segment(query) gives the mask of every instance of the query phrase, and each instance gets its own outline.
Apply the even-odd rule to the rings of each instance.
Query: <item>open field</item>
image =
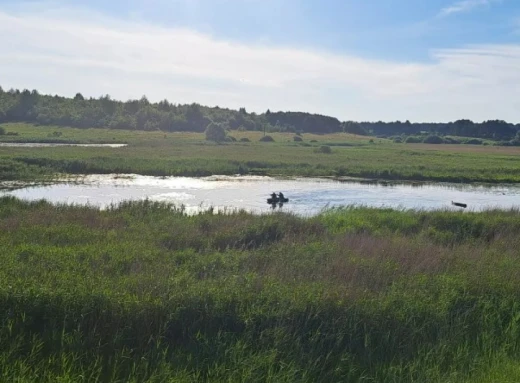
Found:
[[[99,142],[127,142],[129,147],[115,149],[66,147],[46,148],[14,148],[0,147],[0,179],[33,179],[63,173],[133,173],[164,176],[172,175],[199,176],[218,174],[248,174],[351,177],[391,180],[510,183],[520,181],[519,148],[509,148],[451,145],[422,145],[396,144],[375,138],[343,134],[325,135],[303,135],[304,142],[292,142],[293,134],[273,134],[274,143],[262,143],[257,141],[263,136],[261,132],[232,132],[236,139],[249,138],[251,142],[237,142],[218,144],[205,141],[203,134],[191,133],[172,133],[93,129],[80,129],[30,126],[26,124],[3,124],[7,132],[17,132],[19,136],[2,136],[1,141],[43,141],[92,143]],[[320,153],[316,150],[323,145],[331,146],[332,154]]]
[[[103,212],[87,207],[52,206],[46,203],[25,203],[8,197],[0,200],[0,337],[0,380],[31,382],[145,382],[319,382],[511,382],[519,380],[520,316],[519,211],[473,213],[396,211],[358,208],[332,211],[309,220],[282,214],[254,216],[248,214],[216,215],[209,213],[189,217],[169,206],[146,202],[125,204]]]

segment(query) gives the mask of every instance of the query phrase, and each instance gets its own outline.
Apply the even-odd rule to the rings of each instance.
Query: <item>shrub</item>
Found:
[[[406,138],[405,143],[422,143],[422,142],[421,138],[414,136],[410,136]]]
[[[224,128],[223,128],[221,124],[213,123],[212,121],[207,127],[205,132],[206,138],[207,141],[221,142],[226,140],[226,132]]]
[[[319,141],[316,140],[312,140],[309,142],[313,143],[317,143]]]
[[[260,139],[260,142],[273,142],[275,141],[272,136],[268,135],[265,136]]]
[[[444,143],[449,144],[460,144],[461,142],[461,141],[450,137],[446,137],[444,140]]]
[[[440,137],[435,135],[429,135],[431,136],[427,136],[423,141],[424,143],[431,144],[443,144],[444,142],[443,138]]]
[[[403,141],[401,137],[397,137],[393,139],[393,142],[396,143],[402,143]]]
[[[242,138],[238,141],[243,142],[250,142],[250,139],[246,137]]]
[[[5,129],[2,127],[0,127],[0,135],[5,135],[6,133]]]
[[[302,137],[296,135],[296,136],[293,137],[293,141],[297,142],[301,142],[303,141]]]
[[[331,146],[323,145],[321,146],[315,150],[317,152],[315,153],[331,154],[332,152]]]
[[[463,143],[470,145],[482,145],[483,143],[483,141],[478,139],[470,139],[466,141]]]
[[[237,140],[235,137],[231,136],[227,136],[226,139],[226,141],[231,142],[236,142]]]

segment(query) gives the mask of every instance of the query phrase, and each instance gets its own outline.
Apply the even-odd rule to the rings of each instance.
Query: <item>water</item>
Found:
[[[117,148],[126,147],[128,144],[85,144],[63,143],[22,143],[0,142],[0,147],[26,147],[30,148],[51,147],[71,146],[76,147],[98,147]]]
[[[241,177],[221,177],[217,176],[202,178],[174,177],[164,178],[134,175],[119,176],[109,175],[93,175],[82,177],[80,182],[62,182],[48,186],[36,185],[9,191],[1,191],[0,195],[11,195],[26,200],[34,200],[45,199],[54,203],[87,204],[102,208],[127,200],[139,200],[146,199],[183,204],[190,213],[211,207],[228,210],[243,209],[257,213],[267,212],[273,209],[265,202],[271,192],[283,192],[291,201],[282,207],[283,211],[306,215],[316,214],[326,208],[350,205],[362,205],[376,207],[411,208],[428,210],[445,208],[458,209],[451,205],[451,201],[468,203],[468,210],[476,211],[491,208],[503,208],[520,207],[520,185],[505,185],[492,187],[446,184],[430,184],[418,186],[397,184],[388,186],[356,182],[341,182],[319,179],[298,178],[292,179],[281,179],[249,176]]]

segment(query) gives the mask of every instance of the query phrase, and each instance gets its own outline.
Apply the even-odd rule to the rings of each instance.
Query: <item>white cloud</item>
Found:
[[[357,56],[271,46],[252,46],[218,39],[189,30],[158,27],[138,22],[109,19],[94,13],[62,8],[46,11],[0,12],[0,85],[6,87],[35,88],[43,92],[72,95],[79,91],[91,97],[107,93],[119,99],[137,98],[146,93],[151,100],[166,98],[173,102],[193,102],[237,108],[244,105],[248,110],[299,110],[333,115],[343,119],[374,120],[453,120],[459,118],[520,120],[520,72],[520,45],[488,46],[475,46],[454,50],[439,50],[432,53],[432,63],[395,62],[365,59]]]
[[[441,16],[446,16],[458,13],[467,12],[479,7],[491,5],[493,3],[498,2],[502,0],[464,0],[456,2],[449,6],[442,9],[440,13]]]

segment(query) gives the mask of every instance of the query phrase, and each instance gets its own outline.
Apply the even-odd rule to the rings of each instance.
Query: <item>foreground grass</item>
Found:
[[[357,208],[332,211],[308,220],[284,214],[258,216],[242,213],[223,215],[208,213],[190,217],[168,205],[148,202],[128,203],[101,212],[89,207],[52,206],[44,202],[28,203],[5,197],[0,202],[0,381],[47,382],[109,381],[114,382],[247,382],[426,382],[517,381],[520,338],[520,263],[518,259],[520,215],[518,211],[474,213],[397,211]]]
[[[350,177],[390,180],[509,183],[520,182],[520,148],[476,147],[449,145],[428,146],[395,144],[382,140],[365,137],[341,134],[319,136],[304,135],[302,143],[292,142],[293,134],[273,134],[275,143],[260,143],[261,132],[233,132],[236,139],[247,138],[252,142],[217,144],[205,142],[203,134],[124,131],[97,129],[75,129],[42,127],[20,124],[6,124],[6,131],[18,132],[20,136],[4,136],[1,140],[41,140],[57,131],[63,134],[55,140],[90,142],[125,142],[130,145],[125,148],[86,148],[70,147],[48,148],[0,148],[0,179],[34,179],[61,173],[85,174],[102,173],[133,173],[162,176],[194,176],[244,174]],[[325,144],[332,148],[332,154],[319,153],[317,149]]]

